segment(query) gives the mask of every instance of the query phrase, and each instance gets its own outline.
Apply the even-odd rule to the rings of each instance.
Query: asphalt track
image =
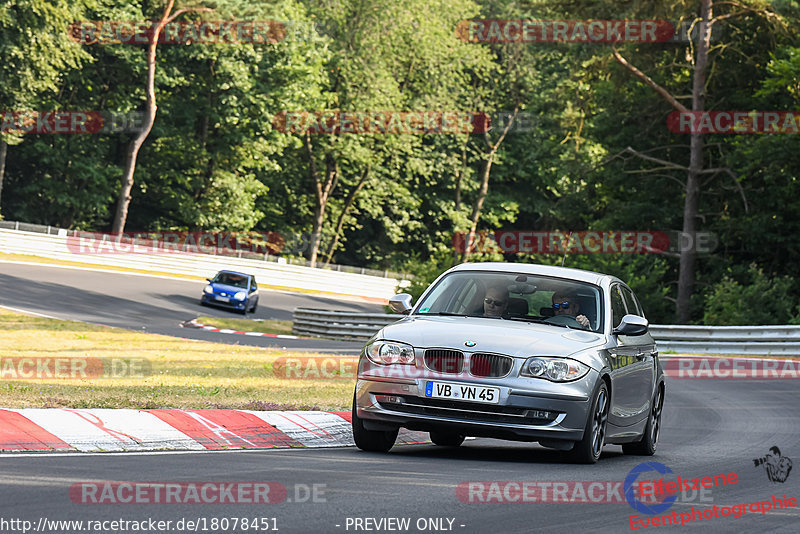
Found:
[[[135,532],[268,532],[264,529],[232,529],[232,518],[275,518],[266,523],[284,533],[407,532],[507,533],[518,532],[631,532],[630,516],[646,517],[626,503],[542,502],[480,503],[456,492],[460,484],[474,481],[506,481],[535,482],[589,481],[620,482],[642,461],[661,462],[684,479],[737,473],[737,483],[709,490],[703,495],[689,491],[661,515],[734,506],[781,497],[800,499],[800,467],[795,467],[784,482],[770,482],[763,466],[755,466],[753,460],[764,457],[773,445],[796,464],[800,461],[800,380],[766,380],[668,379],[662,435],[656,457],[624,456],[618,446],[607,446],[598,465],[570,465],[561,453],[530,445],[483,439],[470,440],[456,450],[427,445],[397,446],[388,454],[365,453],[353,448],[137,454],[4,454],[0,460],[0,532],[21,532],[19,520],[31,521],[34,528],[42,520],[172,520],[168,530],[139,530]],[[164,333],[188,334],[173,325],[188,313],[206,312],[194,302],[203,284],[134,277],[30,267],[2,264],[0,271],[0,304],[63,317]],[[108,481],[171,482],[276,482],[288,488],[287,500],[274,504],[115,504],[93,505],[72,501],[68,490],[75,483]],[[745,515],[696,520],[681,526],[650,526],[645,532],[799,532],[800,507],[760,513],[749,508]],[[289,295],[279,308],[264,306],[258,315],[266,319],[292,302],[330,302],[310,296]],[[409,528],[381,528],[365,519],[409,518]],[[196,530],[175,524],[181,519],[201,522]],[[318,499],[296,502],[316,485]],[[76,532],[84,530],[51,527],[44,532]],[[126,532],[109,526],[95,532]],[[228,517],[227,528],[211,523]],[[426,528],[436,518],[444,528]]]
[[[188,532],[173,527],[180,518],[213,520],[225,517],[276,518],[278,530],[285,533],[406,532],[510,533],[515,532],[631,532],[629,516],[640,515],[627,503],[530,502],[482,503],[459,498],[456,489],[464,481],[621,481],[646,458],[622,455],[620,447],[608,446],[598,464],[586,466],[567,463],[560,453],[531,445],[476,438],[456,450],[427,445],[397,446],[387,455],[362,452],[354,448],[203,453],[36,455],[4,455],[0,466],[0,514],[4,519],[47,520],[173,520],[172,532]],[[800,473],[796,467],[784,483],[770,482],[763,467],[755,467],[753,459],[764,456],[770,447],[779,446],[783,455],[800,462],[800,415],[797,410],[798,380],[674,380],[668,382],[662,438],[657,455],[646,459],[661,462],[683,478],[698,478],[736,472],[737,483],[712,489],[702,496],[686,494],[667,511],[686,512],[768,500],[776,496],[800,497]],[[287,488],[287,501],[269,505],[227,504],[131,504],[92,505],[73,502],[67,492],[73,483],[108,481],[170,482],[241,481],[278,482]],[[761,513],[748,511],[744,516],[705,519],[682,526],[650,527],[646,531],[739,532],[797,532],[800,521],[799,508]],[[411,518],[409,529],[354,529],[354,518],[389,518]],[[416,522],[424,518],[452,518],[451,529],[418,529]],[[318,502],[289,502],[304,497],[316,485]]]
[[[229,310],[200,306],[199,299],[206,282],[148,276],[137,276],[126,273],[104,272],[58,267],[0,262],[0,305],[64,319],[76,320],[158,334],[223,343],[286,348],[296,350],[357,354],[363,344],[313,339],[280,339],[264,337],[236,336],[180,327],[181,323],[201,315],[216,317],[243,318]],[[369,312],[383,312],[382,306],[353,299],[338,299],[310,294],[260,289],[258,310],[247,318],[291,320],[293,309],[297,307]],[[268,284],[268,280],[260,280],[261,285]]]

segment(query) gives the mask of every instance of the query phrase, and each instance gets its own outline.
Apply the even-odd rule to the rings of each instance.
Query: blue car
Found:
[[[255,277],[248,274],[233,271],[221,270],[211,279],[207,279],[209,284],[204,288],[200,303],[202,305],[213,305],[235,310],[243,314],[256,311],[259,298]]]

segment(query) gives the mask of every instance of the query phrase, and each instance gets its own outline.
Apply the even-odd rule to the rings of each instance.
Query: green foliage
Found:
[[[797,320],[800,307],[790,295],[794,282],[789,276],[776,276],[770,277],[764,274],[763,270],[752,263],[747,271],[737,276],[731,271],[724,275],[720,281],[709,288],[705,300],[705,311],[703,317],[703,324],[717,326],[740,325],[763,325],[786,324]],[[741,278],[741,283],[737,278]]]
[[[277,44],[225,44],[159,45],[156,76],[158,115],[153,129],[139,155],[127,227],[140,230],[279,231],[290,238],[311,232],[318,201],[302,136],[274,130],[273,116],[288,110],[466,110],[492,112],[519,109],[533,119],[533,129],[510,131],[495,155],[489,189],[478,222],[478,230],[681,230],[685,172],[621,154],[628,147],[683,166],[688,165],[688,137],[670,132],[664,125],[672,106],[615,61],[608,46],[601,44],[529,43],[467,43],[456,36],[458,22],[471,19],[688,19],[697,16],[698,1],[655,3],[602,0],[453,0],[449,2],[369,0],[178,0],[175,8],[206,7],[215,11],[183,13],[180,20],[282,20],[291,33]],[[321,261],[332,247],[333,262],[414,273],[414,297],[455,261],[453,234],[467,231],[488,151],[484,135],[312,135],[312,152],[318,171],[331,159],[338,165],[339,179],[328,200],[322,229]],[[725,303],[763,278],[784,289],[788,308],[764,306],[762,323],[800,320],[800,286],[784,282],[800,262],[800,169],[796,135],[709,135],[703,166],[727,170],[703,177],[697,229],[717,234],[719,249],[698,257],[693,316],[696,320],[710,313],[710,295],[719,293]],[[164,2],[107,0],[16,0],[0,4],[0,109],[141,111],[144,101],[145,47],[113,44],[82,46],[66,38],[66,28],[74,20],[141,20],[159,17]],[[10,135],[2,200],[4,218],[96,231],[108,230],[130,133],[110,135]],[[756,8],[718,21],[706,88],[708,105],[716,109],[795,110],[800,102],[800,36],[790,30],[800,24],[800,7],[788,0],[715,1],[715,15],[733,15],[747,5]],[[651,323],[672,322],[679,260],[673,255],[568,255],[565,265],[615,274],[636,290]],[[687,43],[619,43],[621,54],[668,91],[682,98],[691,92],[693,47]],[[562,257],[491,254],[472,255],[471,261],[529,261],[560,264]],[[720,320],[755,320],[754,316],[731,319],[735,304],[726,304]],[[771,275],[756,275],[742,267],[755,262]],[[351,204],[347,201],[366,171],[368,178]],[[335,248],[333,242],[341,218],[342,230]]]

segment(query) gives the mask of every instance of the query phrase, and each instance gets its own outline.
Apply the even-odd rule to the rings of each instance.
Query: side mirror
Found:
[[[404,293],[393,296],[389,300],[389,305],[394,312],[400,314],[408,315],[411,312],[413,299],[411,295]]]
[[[612,334],[630,336],[638,336],[643,335],[648,332],[649,323],[645,318],[627,313],[622,319],[620,323],[612,332]]]
[[[212,282],[212,280],[208,278],[205,279],[210,283]]]

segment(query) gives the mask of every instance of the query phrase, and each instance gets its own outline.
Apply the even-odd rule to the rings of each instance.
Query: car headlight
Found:
[[[530,377],[541,378],[556,382],[563,382],[572,381],[581,378],[589,371],[590,367],[578,361],[566,358],[546,357],[534,357],[529,359],[524,363],[520,375]]]
[[[403,343],[383,341],[377,341],[366,346],[366,354],[370,361],[380,365],[403,364],[409,364],[413,365],[415,363],[413,347]]]
[[[235,292],[234,299],[239,300],[244,300],[246,297],[246,292],[242,291],[240,291],[236,293]]]
[[[208,285],[204,287],[204,293],[211,294],[213,293],[213,287],[210,285]]]

